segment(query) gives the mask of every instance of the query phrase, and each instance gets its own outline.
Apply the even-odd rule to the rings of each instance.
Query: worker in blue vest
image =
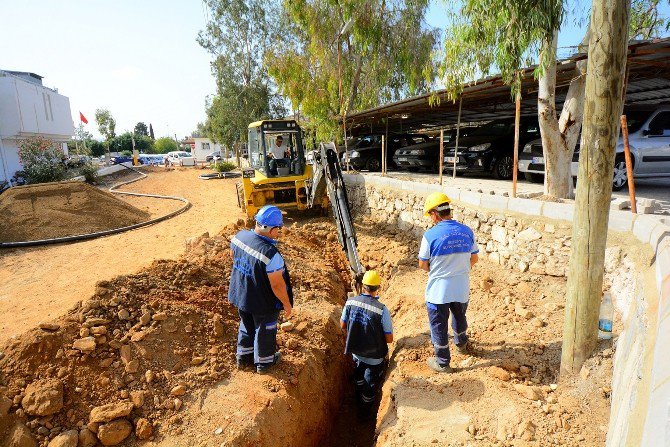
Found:
[[[237,348],[237,366],[241,369],[255,365],[257,372],[263,374],[279,362],[281,355],[276,350],[276,338],[279,312],[283,309],[287,318],[291,316],[293,299],[289,273],[282,257],[277,248],[277,240],[283,225],[283,217],[281,211],[276,206],[263,206],[255,216],[256,224],[254,231],[244,230],[237,233],[230,242],[233,258],[233,269],[231,274],[228,298],[231,304],[238,308],[240,319]]]
[[[342,330],[346,332],[346,339],[345,354],[351,354],[354,361],[354,376],[357,404],[362,418],[369,417],[376,398],[378,389],[384,375],[388,350],[387,344],[393,342],[393,333],[391,317],[387,307],[379,301],[379,288],[382,280],[376,271],[370,270],[365,273],[362,280],[362,294],[349,300],[345,303],[340,322]]]
[[[427,197],[424,207],[424,215],[430,218],[434,225],[423,236],[419,252],[419,267],[429,273],[425,296],[435,357],[430,357],[427,361],[429,367],[438,372],[452,373],[456,370],[450,366],[450,354],[448,340],[449,315],[452,315],[451,323],[454,342],[458,351],[466,354],[469,349],[466,313],[469,300],[469,274],[472,267],[478,260],[478,248],[473,231],[467,226],[452,219],[450,200],[444,193],[434,192]]]

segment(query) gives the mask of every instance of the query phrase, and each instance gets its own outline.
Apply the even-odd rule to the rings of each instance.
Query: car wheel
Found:
[[[526,172],[524,172],[524,178],[528,181],[534,183],[543,183],[544,179],[544,175],[536,173]]]
[[[625,159],[623,156],[617,156],[615,159],[615,163],[613,175],[613,180],[612,187],[613,191],[618,191],[622,189],[626,186],[628,182],[626,166]]]
[[[493,174],[496,179],[511,179],[513,175],[513,157],[509,155],[503,155],[500,159],[496,161],[493,167]]]
[[[374,158],[370,158],[366,161],[365,166],[365,168],[370,171],[380,171],[381,169],[381,161],[378,159]]]

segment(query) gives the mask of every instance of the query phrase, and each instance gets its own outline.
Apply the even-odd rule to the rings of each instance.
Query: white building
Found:
[[[205,161],[207,155],[208,155],[215,151],[221,151],[222,148],[220,144],[214,142],[208,138],[203,138],[197,137],[193,138],[194,142],[194,146],[191,152],[196,159],[196,161]]]
[[[0,181],[10,181],[16,172],[22,169],[18,154],[18,146],[20,141],[30,137],[41,136],[61,144],[67,154],[67,143],[72,137],[74,130],[69,100],[54,89],[43,86],[42,77],[33,73],[0,70]]]

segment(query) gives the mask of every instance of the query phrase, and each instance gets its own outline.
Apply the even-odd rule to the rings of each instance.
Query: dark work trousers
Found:
[[[386,367],[386,360],[377,365],[371,365],[354,358],[354,378],[357,403],[362,413],[370,413],[374,405],[381,382],[382,382]]]
[[[265,364],[273,362],[276,348],[277,320],[278,322],[279,311],[275,311],[261,314],[246,312],[238,309],[240,320],[237,348],[237,356],[239,360],[246,363]]]
[[[435,304],[426,302],[431,335],[431,339],[434,346],[434,351],[438,361],[441,366],[449,365],[450,359],[450,354],[448,342],[448,325],[450,310],[452,314],[451,324],[453,332],[454,342],[458,347],[468,342],[468,338],[466,332],[467,328],[466,311],[469,303],[462,303],[454,302],[443,304]]]

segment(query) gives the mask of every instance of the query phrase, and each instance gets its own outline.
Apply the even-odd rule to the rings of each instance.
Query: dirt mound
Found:
[[[129,446],[142,439],[169,439],[189,431],[189,421],[197,420],[206,391],[218,383],[226,385],[226,394],[233,397],[244,391],[234,387],[229,380],[234,368],[238,318],[236,311],[226,300],[231,264],[230,239],[238,227],[230,227],[214,238],[206,234],[188,241],[186,255],[178,261],[158,261],[139,273],[98,283],[94,297],[82,304],[78,304],[59,320],[47,323],[9,342],[0,352],[0,439],[26,434],[26,427],[43,447],[57,436],[68,437],[77,429],[81,445],[89,445],[81,439],[96,441],[96,437],[108,446],[123,442]],[[299,376],[314,373],[310,368],[326,371],[327,354],[335,346],[341,347],[341,335],[332,329],[332,310],[342,305],[349,279],[338,245],[325,242],[311,231],[300,229],[287,229],[281,249],[291,270],[298,311],[292,319],[296,329],[278,336],[284,358],[276,374],[263,382],[266,391],[283,395],[280,391],[296,386]],[[256,430],[249,433],[231,433],[231,439],[242,437],[252,445]],[[250,407],[244,417],[265,408],[270,403],[263,401],[258,408]],[[323,418],[324,407],[306,418]],[[194,418],[189,419],[189,407],[193,405]],[[320,397],[303,402],[312,406]],[[315,383],[315,392],[321,391],[323,384]],[[315,439],[321,434],[315,428],[311,434]],[[313,366],[304,369],[309,360]]]
[[[10,242],[46,239],[83,234],[123,227],[145,221],[149,218],[149,214],[136,208],[106,192],[82,182],[63,182],[44,184],[30,185],[12,188],[0,195],[0,242]]]

